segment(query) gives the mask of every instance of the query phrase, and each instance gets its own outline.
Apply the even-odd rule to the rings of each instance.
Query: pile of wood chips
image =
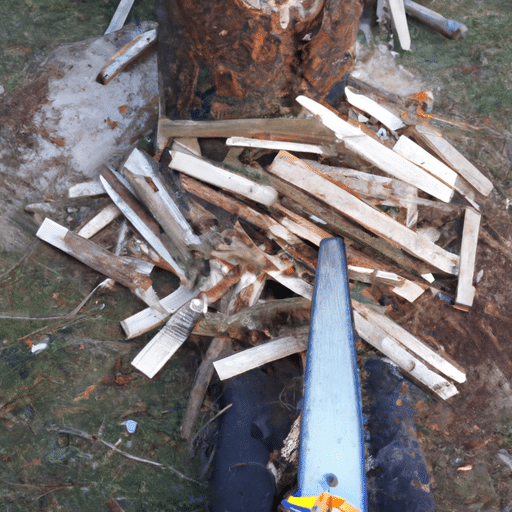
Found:
[[[160,119],[155,158],[135,148],[119,172],[105,167],[98,181],[78,184],[70,190],[70,197],[107,193],[112,202],[72,231],[47,218],[41,225],[37,236],[128,288],[149,306],[121,323],[128,340],[154,329],[158,332],[131,364],[152,379],[192,333],[213,338],[196,378],[182,430],[183,438],[190,438],[205,393],[214,370],[222,380],[294,353],[303,353],[307,349],[308,328],[318,249],[322,239],[340,235],[345,238],[356,334],[397,364],[404,372],[436,396],[446,400],[458,392],[454,384],[466,381],[465,372],[442,351],[435,350],[390,319],[384,302],[362,303],[361,284],[378,288],[384,297],[393,295],[413,303],[423,292],[441,296],[460,309],[469,310],[475,297],[475,258],[482,204],[493,188],[491,182],[427,123],[434,117],[425,112],[429,99],[425,94],[399,103],[366,87],[353,81],[346,89],[347,106],[343,114],[303,96],[297,98],[304,111],[298,118],[250,119],[199,122]],[[124,216],[138,236],[110,252],[90,239],[118,216]],[[182,280],[178,289],[166,297],[157,297],[150,275],[155,264],[175,274]],[[203,158],[198,139],[216,139],[225,149],[222,163]],[[284,298],[271,297],[267,292],[269,282],[280,283]],[[440,223],[445,217],[463,224],[462,235]],[[222,218],[236,219],[227,228]],[[172,171],[161,172],[164,160]],[[346,168],[347,161],[360,168]]]

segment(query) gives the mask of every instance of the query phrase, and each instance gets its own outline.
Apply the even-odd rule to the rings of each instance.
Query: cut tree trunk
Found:
[[[298,107],[294,100],[299,92],[321,99],[328,99],[342,90],[339,86],[355,64],[355,42],[363,5],[362,0],[290,0],[283,2],[264,0],[159,0],[157,11],[159,26],[159,43],[158,54],[162,95],[165,101],[165,115],[173,119],[197,118],[214,118],[273,117],[287,113]],[[201,72],[200,90],[196,92],[196,86]],[[210,81],[204,78],[210,74]]]

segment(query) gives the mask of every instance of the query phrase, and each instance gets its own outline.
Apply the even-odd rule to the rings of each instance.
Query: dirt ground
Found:
[[[149,338],[125,343],[118,322],[142,306],[123,288],[99,293],[72,318],[67,314],[102,280],[96,273],[42,245],[28,248],[36,226],[29,216],[15,228],[24,235],[26,251],[0,251],[0,503],[3,511],[101,510],[113,496],[126,511],[204,510],[205,484],[180,478],[170,467],[195,480],[199,480],[201,457],[191,458],[190,448],[179,440],[179,427],[194,373],[207,346],[203,339],[187,343],[155,381],[144,380],[128,363]],[[474,305],[467,314],[426,293],[412,305],[395,298],[392,306],[395,321],[448,354],[467,371],[467,381],[458,387],[460,394],[446,402],[436,401],[425,394],[417,393],[417,428],[428,466],[437,509],[441,512],[512,511],[512,302],[508,299],[512,286],[512,220],[508,209],[512,193],[512,37],[508,28],[512,22],[512,6],[499,0],[455,0],[449,4],[428,0],[421,3],[469,26],[464,41],[451,41],[411,21],[412,51],[406,54],[398,49],[398,62],[435,94],[434,112],[460,124],[439,123],[444,135],[496,185],[484,208],[475,270],[481,273]],[[11,36],[0,50],[10,58],[29,46]],[[18,88],[21,71],[3,72],[0,78],[6,90]],[[134,461],[95,440],[98,436],[147,462]],[[177,284],[157,275],[154,282],[158,292],[169,293]],[[48,348],[36,355],[26,352],[27,339],[33,344],[49,342]],[[129,435],[123,422],[131,418],[139,422],[137,433]],[[200,427],[210,418],[215,404],[206,401]],[[30,318],[64,316],[56,320],[12,320],[15,315]],[[42,12],[37,2],[25,2],[33,13]],[[151,467],[147,461],[158,461],[160,468]]]

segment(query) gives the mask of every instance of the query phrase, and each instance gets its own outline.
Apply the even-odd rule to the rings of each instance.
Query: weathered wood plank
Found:
[[[248,198],[256,202],[268,206],[277,201],[278,195],[276,191],[271,187],[266,185],[261,185],[248,179],[213,164],[199,157],[181,152],[172,151],[172,159],[169,165],[172,169],[176,170],[210,184],[238,194]]]
[[[169,193],[154,167],[155,162],[150,159],[149,155],[137,149],[134,149],[127,160],[124,164],[124,169],[134,174],[145,177],[149,186],[151,186],[154,193],[149,199],[150,203],[154,206],[155,211],[151,211],[164,230],[168,229],[168,234],[171,238],[179,236],[185,245],[200,245],[201,241],[182,214],[175,201]]]
[[[257,119],[235,119],[211,121],[200,121],[172,120],[162,117],[159,122],[159,133],[162,139],[169,139],[177,137],[220,138],[226,138],[234,136],[255,137],[273,140],[281,140],[317,144],[330,144],[335,143],[336,139],[332,132],[316,119],[279,118]]]
[[[458,280],[457,292],[454,307],[467,311],[472,306],[475,294],[475,288],[473,285],[473,280],[475,269],[476,254],[481,218],[481,214],[471,208],[467,208],[465,213],[461,247],[460,270]]]
[[[332,111],[311,99],[304,96],[298,96],[297,101],[314,114],[319,116],[323,123],[329,128],[335,132],[336,136],[344,143],[345,147],[360,156],[388,174],[408,183],[445,202],[450,202],[454,192],[451,188],[382,144],[357,128],[346,122]]]
[[[231,146],[238,146],[255,148],[270,149],[278,151],[283,150],[294,152],[309,153],[323,155],[335,156],[336,152],[326,147],[318,145],[281,141],[276,141],[244,137],[234,136],[236,137],[231,137],[226,140],[226,145]]]
[[[205,303],[199,299],[192,299],[173,314],[166,324],[159,332],[139,353],[132,362],[133,366],[150,378],[153,378],[186,340],[197,322],[201,314],[205,313]]]
[[[298,338],[292,337],[283,337],[242,351],[222,359],[217,360],[213,364],[221,380],[225,380],[251,370],[260,366],[296,353],[301,352],[307,348],[307,342]]]
[[[430,263],[444,272],[451,274],[458,274],[459,257],[442,249],[383,213],[371,207],[346,191],[320,176],[304,162],[290,154],[285,152],[280,152],[267,170],[273,174],[291,182],[296,187],[300,188],[317,197],[328,204],[333,208],[356,221],[375,234],[400,245],[404,250],[417,257]]]
[[[186,303],[190,301],[198,295],[199,291],[197,288],[192,290],[181,284],[175,291],[160,300],[160,305],[164,308],[165,312],[160,312],[150,308],[145,309],[123,320],[120,324],[128,340],[141,335],[159,326],[167,320],[170,315],[174,313]]]
[[[36,236],[65,252],[85,264],[128,288],[153,309],[159,312],[166,312],[160,304],[156,293],[152,287],[152,282],[149,276],[154,264],[126,256],[115,256],[110,252],[94,243],[70,231],[64,227],[47,218],[40,227]]]

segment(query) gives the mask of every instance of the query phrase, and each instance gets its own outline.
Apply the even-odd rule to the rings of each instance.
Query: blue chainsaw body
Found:
[[[301,428],[298,482],[298,496],[315,496],[325,492],[341,497],[363,512],[367,510],[361,394],[348,282],[346,257],[344,243],[340,238],[330,238],[321,242],[315,282],[305,375],[305,387]]]

